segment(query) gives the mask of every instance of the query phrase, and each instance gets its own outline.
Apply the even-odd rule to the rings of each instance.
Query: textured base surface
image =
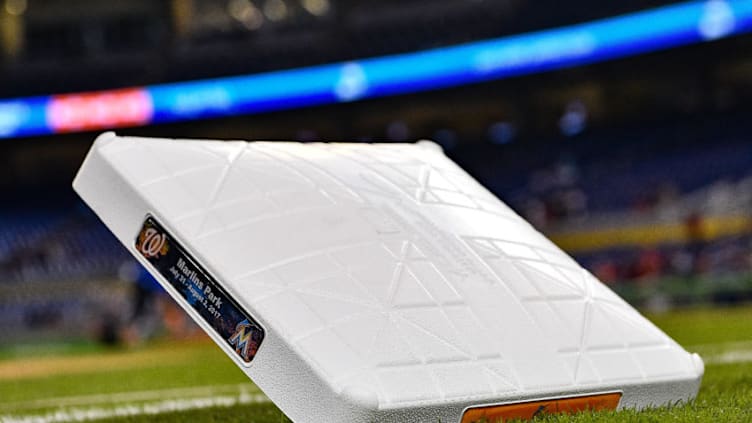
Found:
[[[619,407],[645,407],[694,398],[703,372],[702,361],[679,346],[450,161],[432,144],[323,144],[193,141],[135,138],[104,134],[95,142],[73,186],[129,250],[149,268],[134,242],[147,215],[152,215],[229,294],[264,327],[266,334],[252,363],[245,363],[162,275],[150,269],[171,294],[233,360],[295,421],[459,421],[466,406],[617,391],[623,393]]]

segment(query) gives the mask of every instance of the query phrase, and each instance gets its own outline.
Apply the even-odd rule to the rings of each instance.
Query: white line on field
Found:
[[[752,362],[752,350],[738,350],[734,351],[728,351],[723,353],[711,355],[702,358],[706,364],[721,364],[744,363]]]
[[[0,423],[46,423],[79,422],[111,418],[146,415],[153,415],[206,408],[219,407],[230,407],[244,404],[265,403],[270,401],[265,395],[258,393],[253,394],[247,393],[242,393],[238,395],[212,396],[187,399],[172,399],[138,405],[122,405],[110,408],[98,407],[74,408],[55,411],[43,414],[19,416],[7,415],[0,415]]]
[[[168,398],[179,398],[205,396],[215,396],[223,394],[243,394],[260,393],[259,389],[249,383],[219,385],[153,390],[135,391],[116,393],[57,397],[7,403],[0,403],[0,410],[5,409],[19,410],[39,408],[73,406],[80,406],[102,404],[109,404],[157,400]]]
[[[738,341],[715,344],[707,344],[688,346],[685,349],[691,352],[698,352],[702,358],[705,364],[724,364],[745,363],[752,362],[752,341]]]

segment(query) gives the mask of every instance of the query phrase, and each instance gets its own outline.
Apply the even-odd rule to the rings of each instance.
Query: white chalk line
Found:
[[[42,414],[14,416],[10,415],[0,416],[0,423],[47,423],[80,422],[121,417],[153,415],[208,408],[223,407],[231,407],[246,404],[268,403],[270,400],[264,395],[260,393],[241,393],[237,395],[232,395],[201,397],[186,399],[171,399],[138,405],[134,404],[121,405],[113,407],[92,407],[63,409]]]
[[[180,398],[204,396],[214,396],[222,394],[241,394],[260,393],[260,389],[249,383],[240,383],[242,384],[215,385],[181,388],[173,388],[115,393],[57,397],[15,402],[4,403],[0,402],[0,410],[5,409],[19,410],[28,409],[71,406],[79,406],[136,402],[159,400],[167,398]]]
[[[745,363],[752,362],[752,350],[734,350],[712,355],[706,357],[702,357],[705,364],[728,364]]]
[[[687,346],[685,349],[691,352],[698,352],[702,358],[705,364],[731,364],[752,362],[752,341],[739,341],[727,343]]]

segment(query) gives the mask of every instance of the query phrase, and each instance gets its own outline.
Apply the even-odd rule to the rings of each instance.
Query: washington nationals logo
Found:
[[[166,234],[160,232],[156,229],[152,227],[146,227],[141,233],[139,238],[140,244],[138,247],[141,253],[148,258],[156,257],[161,254],[167,253]]]

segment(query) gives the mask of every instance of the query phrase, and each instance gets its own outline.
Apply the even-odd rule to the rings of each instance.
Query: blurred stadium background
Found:
[[[99,351],[100,345],[135,347],[169,339],[187,346],[205,339],[70,189],[70,184],[97,132],[114,128],[121,134],[173,137],[268,140],[406,142],[427,138],[437,141],[449,156],[606,283],[639,308],[658,314],[691,307],[741,307],[752,298],[752,1],[744,0],[689,2],[639,0],[630,2],[485,0],[163,0],[96,1],[90,0],[0,0],[0,365],[42,351]],[[743,332],[724,341],[750,341],[748,332]]]

